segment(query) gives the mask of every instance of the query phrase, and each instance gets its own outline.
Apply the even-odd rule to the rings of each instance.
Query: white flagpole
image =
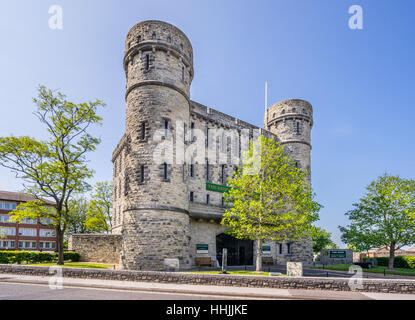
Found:
[[[267,110],[267,103],[268,105],[267,100],[267,80],[265,83],[265,110]]]

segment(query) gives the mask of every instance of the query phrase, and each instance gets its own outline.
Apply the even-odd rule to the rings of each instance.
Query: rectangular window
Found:
[[[5,223],[14,223],[9,221],[10,217],[10,215],[0,215],[0,222]]]
[[[145,69],[148,70],[149,70],[150,58],[149,54],[146,55],[146,60]]]
[[[191,124],[190,136],[191,134],[190,141],[193,141],[194,133],[195,124],[193,121]]]
[[[190,177],[194,177],[194,165],[192,164],[190,164]]]
[[[194,200],[194,192],[190,192],[190,202],[193,202]]]
[[[288,243],[286,244],[287,248],[287,254],[291,254],[291,243]]]
[[[182,65],[182,81],[184,81],[184,68]]]
[[[20,228],[19,231],[19,236],[36,236],[37,230],[35,229]]]
[[[206,204],[209,204],[210,202],[210,196],[208,193],[206,196]]]
[[[222,206],[226,205],[225,204],[223,195],[221,201]]]
[[[23,248],[24,243],[20,241],[18,243],[18,247],[21,248]]]
[[[54,230],[40,229],[39,234],[40,237],[55,237],[56,235],[56,231]]]
[[[143,140],[146,138],[146,127],[145,122],[142,122],[141,125],[140,139]]]
[[[223,163],[221,166],[221,183],[224,184],[226,180],[225,177],[225,166]]]
[[[209,129],[207,126],[206,131],[206,147],[210,146],[209,145]]]
[[[164,137],[167,138],[168,136],[168,132],[169,122],[166,118],[166,120],[164,120]]]
[[[209,181],[209,162],[207,159],[206,164],[206,180]]]
[[[163,179],[166,180],[167,180],[167,165],[165,162],[163,165]]]
[[[143,183],[144,181],[144,165],[140,165],[140,182]]]
[[[281,243],[277,245],[279,245],[279,254],[282,254],[283,252],[283,247]]]
[[[3,234],[7,236],[12,236],[16,235],[16,228],[4,228],[0,227],[0,234]]]

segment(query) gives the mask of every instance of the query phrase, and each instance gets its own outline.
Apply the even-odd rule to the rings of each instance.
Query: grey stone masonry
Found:
[[[352,290],[348,283],[350,279],[344,278],[327,278],[295,277],[279,276],[281,277],[258,276],[224,275],[169,272],[143,271],[97,269],[75,268],[68,268],[66,267],[61,269],[63,277],[73,278],[96,279],[151,282],[164,283],[193,284],[202,285],[228,286],[239,287],[273,288],[288,289],[301,289],[312,290],[319,289],[323,290],[344,291],[376,292],[385,293],[396,293],[415,294],[415,280],[381,279],[362,279],[362,286]],[[39,276],[50,276],[49,271],[49,267],[44,267],[13,265],[0,265],[0,273],[9,274],[17,274]]]
[[[68,249],[79,253],[82,261],[98,262],[107,263],[119,264],[122,236],[114,234],[75,234],[70,236],[68,243]]]
[[[241,153],[253,139],[261,134],[285,144],[292,157],[302,169],[309,172],[307,179],[311,185],[311,164],[310,160],[312,117],[312,107],[308,102],[301,100],[289,100],[278,103],[269,108],[264,117],[264,129],[190,100],[190,86],[194,77],[192,45],[186,35],[175,26],[161,21],[150,20],[138,23],[127,33],[123,65],[126,76],[126,130],[112,155],[113,169],[113,234],[121,235],[120,268],[134,270],[164,270],[164,259],[179,259],[181,270],[190,268],[198,257],[211,258],[214,262],[217,258],[216,237],[225,232],[220,222],[226,206],[223,200],[223,193],[208,189],[208,184],[226,186],[227,180],[241,164]],[[310,241],[283,243],[288,252],[281,254],[276,248],[278,244],[270,242],[271,254],[275,262],[300,261],[306,265],[312,263],[313,252]],[[197,250],[198,245],[202,248],[208,246],[208,250]]]

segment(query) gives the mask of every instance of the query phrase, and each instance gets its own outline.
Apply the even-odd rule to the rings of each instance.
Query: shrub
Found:
[[[46,252],[24,251],[0,251],[0,264],[19,264],[24,262],[29,263],[45,263],[57,261],[58,257],[58,253],[52,252]],[[64,252],[64,260],[70,260],[73,262],[78,262],[80,259],[80,254],[76,252]]]
[[[79,262],[80,260],[80,254],[76,252],[66,251],[68,252],[64,252],[64,260],[71,260],[73,262]]]
[[[397,268],[408,268],[415,269],[415,256],[396,256],[394,262],[394,267]],[[375,258],[378,262],[378,266],[381,266],[388,267],[389,261],[389,257],[375,257]],[[367,257],[362,260],[367,261]]]

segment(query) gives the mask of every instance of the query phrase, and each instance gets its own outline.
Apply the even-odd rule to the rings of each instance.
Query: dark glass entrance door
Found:
[[[221,234],[216,237],[216,241],[217,259],[220,265],[222,264],[222,252],[223,248],[227,248],[228,252],[228,266],[247,265],[253,265],[253,240],[240,240],[225,234]]]

